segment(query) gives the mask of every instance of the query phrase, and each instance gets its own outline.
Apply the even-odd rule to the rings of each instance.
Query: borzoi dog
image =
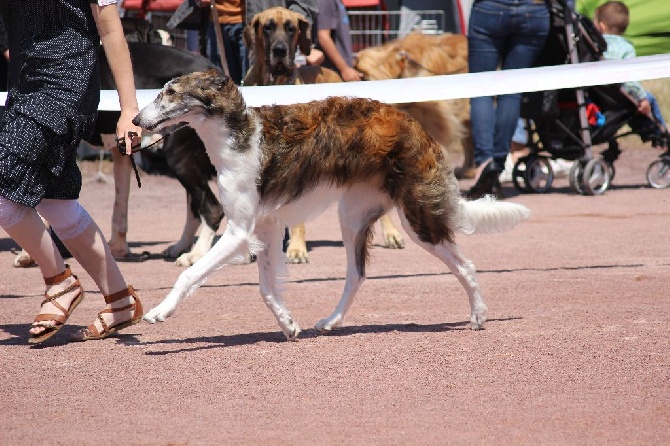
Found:
[[[228,219],[224,234],[209,252],[180,275],[168,296],[144,316],[150,322],[163,321],[173,313],[182,299],[193,292],[212,273],[235,258],[253,251],[257,253],[261,296],[274,315],[287,339],[295,340],[301,330],[283,301],[280,279],[285,273],[282,249],[282,228],[311,218],[323,211],[336,199],[339,203],[339,217],[347,260],[345,287],[340,301],[332,314],[316,323],[318,331],[329,331],[340,324],[364,279],[372,225],[385,212],[396,206],[403,227],[411,239],[445,263],[459,280],[469,296],[472,329],[481,329],[486,317],[486,307],[475,277],[475,266],[461,254],[454,241],[456,232],[491,232],[508,230],[529,217],[531,213],[525,206],[509,202],[497,202],[487,197],[473,202],[460,198],[458,185],[444,149],[429,137],[418,122],[395,107],[373,100],[335,97],[309,103],[284,106],[247,107],[241,93],[231,80],[215,71],[182,76],[167,83],[156,99],[142,110],[134,120],[135,124],[151,131],[167,130],[173,125],[186,122],[198,133],[216,170],[221,201]]]

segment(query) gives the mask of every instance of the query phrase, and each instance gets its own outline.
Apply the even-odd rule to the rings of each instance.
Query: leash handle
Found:
[[[186,123],[181,123],[172,127],[170,131],[162,136],[161,138],[142,148],[141,143],[131,146],[131,155],[155,145],[162,141],[165,137],[174,133],[183,128],[189,125]],[[124,137],[117,137],[115,140],[117,147],[121,155],[126,156],[126,143]],[[133,168],[138,185],[138,187],[141,187],[141,183],[140,176],[133,156],[130,156],[131,164]],[[139,135],[132,131],[127,133],[131,140]]]
[[[121,155],[124,156],[128,155],[126,152],[126,146],[125,137],[117,137],[115,141],[118,149]],[[136,180],[140,189],[141,187],[141,181],[137,166],[133,156],[130,156],[131,165],[134,171]],[[141,148],[141,143],[131,147],[131,155],[138,152]],[[128,136],[132,139],[139,135],[135,132],[128,132]]]

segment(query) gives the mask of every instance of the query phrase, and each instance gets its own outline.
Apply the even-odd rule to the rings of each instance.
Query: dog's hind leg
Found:
[[[285,305],[281,294],[282,290],[281,281],[288,274],[282,250],[283,231],[276,221],[269,220],[262,223],[258,222],[255,232],[259,240],[264,243],[263,249],[257,253],[257,258],[259,274],[260,292],[267,307],[271,310],[284,334],[288,340],[295,340],[300,332],[300,328]]]
[[[468,294],[471,311],[471,328],[474,330],[480,330],[486,318],[486,308],[481,291],[475,276],[476,271],[473,263],[461,254],[456,244],[446,241],[438,245],[434,245],[421,241],[418,236],[409,223],[402,210],[398,209],[398,211],[402,225],[411,239],[426,250],[444,262],[458,279]]]
[[[356,294],[365,279],[365,266],[367,261],[369,243],[372,237],[372,225],[386,212],[379,197],[370,191],[369,187],[364,189],[358,188],[351,188],[339,202],[339,216],[343,242],[345,247],[347,261],[345,285],[340,301],[331,315],[317,322],[315,328],[320,331],[327,332],[340,325]]]

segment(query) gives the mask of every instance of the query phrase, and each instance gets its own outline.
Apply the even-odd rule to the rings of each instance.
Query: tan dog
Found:
[[[250,51],[250,67],[244,81],[244,86],[283,85],[342,82],[341,77],[332,70],[318,66],[305,66],[297,67],[295,60],[296,49],[300,49],[303,54],[308,55],[311,50],[311,31],[309,23],[302,15],[282,7],[273,7],[255,15],[250,24],[245,30],[245,40]],[[308,257],[304,223],[291,228],[289,245],[287,249],[286,256],[289,263],[308,263]],[[404,248],[404,240],[389,216],[385,214],[380,219],[385,246],[391,248]]]
[[[417,33],[412,33],[403,38],[389,42],[381,46],[364,49],[358,53],[355,68],[365,74],[366,80],[381,80],[464,73],[468,71],[467,39],[464,35],[452,34],[432,35]],[[456,175],[461,178],[474,176],[473,144],[471,135],[469,98],[446,101],[438,101],[398,104],[399,107],[407,112],[420,122],[429,135],[455,155],[464,155],[463,167],[456,170]],[[464,130],[459,144],[452,144],[456,124]]]

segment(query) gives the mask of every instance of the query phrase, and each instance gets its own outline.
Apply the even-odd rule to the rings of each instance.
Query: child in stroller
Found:
[[[550,189],[554,176],[549,159],[575,160],[569,174],[570,187],[578,194],[597,195],[604,193],[610,185],[615,172],[613,163],[619,153],[617,139],[632,133],[638,134],[643,140],[665,149],[658,160],[650,164],[646,175],[650,185],[658,188],[670,186],[670,153],[668,149],[668,133],[661,116],[656,117],[650,112],[654,102],[643,89],[634,94],[628,93],[625,85],[606,85],[584,88],[528,93],[523,96],[521,115],[525,120],[529,136],[529,155],[519,159],[513,168],[512,179],[516,188],[525,192],[545,192]],[[545,46],[536,64],[540,66],[597,61],[603,58],[607,44],[601,33],[589,19],[575,12],[561,0],[550,0],[551,30]],[[610,147],[597,158],[593,156],[592,145],[608,143]],[[632,130],[627,133],[617,133],[626,123]],[[649,100],[646,105],[641,99]]]
[[[601,32],[607,44],[607,48],[603,55],[604,59],[622,59],[631,58],[636,56],[635,50],[631,43],[623,37],[629,23],[629,8],[621,1],[608,1],[596,8],[594,20],[596,28]],[[637,105],[637,109],[640,114],[635,116],[629,123],[633,133],[639,134],[645,142],[650,139],[653,143],[659,143],[659,137],[667,128],[659,107],[654,96],[643,88],[639,82],[631,81],[622,84],[623,91],[633,99]],[[616,139],[610,141],[608,149],[600,154],[608,163],[613,164],[621,152]]]

